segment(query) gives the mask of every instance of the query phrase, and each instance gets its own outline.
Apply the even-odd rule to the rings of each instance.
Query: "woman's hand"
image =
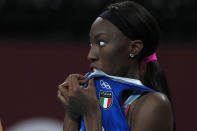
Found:
[[[69,75],[65,82],[58,87],[58,97],[62,102],[66,108],[67,112],[72,119],[76,120],[81,116],[90,116],[94,114],[96,113],[94,112],[100,112],[99,102],[97,98],[95,85],[94,84],[94,79],[89,80],[88,85],[85,89],[81,86],[84,84],[85,80],[84,76],[83,76],[79,74],[71,74],[73,75]]]

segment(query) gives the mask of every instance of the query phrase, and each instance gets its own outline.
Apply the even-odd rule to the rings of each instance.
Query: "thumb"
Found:
[[[95,90],[95,83],[93,82],[95,82],[94,78],[93,78],[89,80],[88,82],[88,86],[89,90],[90,88]]]

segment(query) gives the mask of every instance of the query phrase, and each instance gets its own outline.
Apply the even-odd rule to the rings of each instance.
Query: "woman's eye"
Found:
[[[99,47],[100,45],[101,47],[106,45],[107,44],[103,41],[99,41],[98,45],[99,43]]]

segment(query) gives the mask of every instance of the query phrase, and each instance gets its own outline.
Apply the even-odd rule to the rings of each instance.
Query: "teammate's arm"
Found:
[[[1,120],[0,121],[0,131],[3,131]]]

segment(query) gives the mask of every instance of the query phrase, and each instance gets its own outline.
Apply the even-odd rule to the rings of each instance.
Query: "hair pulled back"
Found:
[[[140,54],[139,55],[139,61],[141,64],[143,60],[147,57],[151,55],[156,51],[159,41],[160,32],[158,24],[154,17],[150,14],[148,10],[147,10],[142,6],[132,1],[122,1],[124,2],[115,3],[110,5],[105,9],[112,12],[116,14],[116,16],[120,17],[122,21],[120,22],[125,25],[123,26],[129,29],[129,35],[131,40],[141,40],[143,43],[143,48]],[[143,75],[143,78],[140,78],[145,86],[146,86],[164,94],[168,97],[171,102],[171,100],[170,91],[169,91],[166,77],[158,61],[151,61],[146,64],[146,68]],[[176,130],[176,125],[174,120],[174,131]],[[173,104],[172,107],[173,109]]]
[[[123,1],[125,2],[116,3],[112,4],[105,9],[115,13],[119,18],[120,16],[122,21],[121,21],[124,25],[126,27],[130,29],[130,33],[131,38],[128,39],[135,40],[141,40],[143,43],[143,48],[139,56],[139,61],[141,61],[148,56],[153,54],[156,50],[159,42],[159,27],[157,22],[153,16],[142,6],[132,1]],[[166,94],[169,99],[171,99],[168,87],[166,78],[164,73],[162,70],[158,61],[153,61],[148,63],[147,63],[145,72],[142,79],[144,85],[145,85],[159,92]]]

